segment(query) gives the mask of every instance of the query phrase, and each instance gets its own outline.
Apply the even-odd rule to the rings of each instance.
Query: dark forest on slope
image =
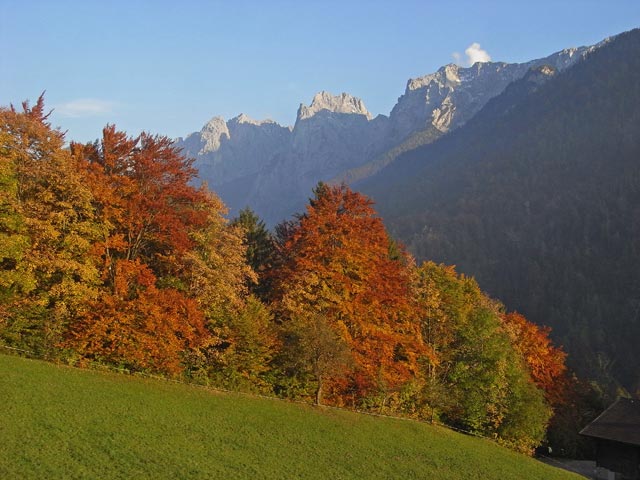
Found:
[[[613,379],[632,391],[640,387],[640,357],[637,352],[640,335],[640,99],[640,29],[619,35],[570,69],[560,73],[537,71],[510,86],[503,94],[493,100],[466,125],[431,145],[413,150],[369,180],[354,187],[373,197],[392,234],[401,239],[418,258],[458,265],[459,270],[475,276],[486,291],[538,323],[552,326],[556,338],[569,353],[569,363],[581,374],[606,383]]]

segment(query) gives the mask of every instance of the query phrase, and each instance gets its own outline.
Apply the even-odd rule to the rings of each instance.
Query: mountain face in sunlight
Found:
[[[345,93],[338,95],[322,92],[315,95],[309,107],[301,103],[294,127],[284,127],[270,120],[256,121],[243,114],[226,122],[220,117],[214,117],[202,129],[177,142],[187,156],[195,158],[200,178],[219,193],[233,214],[249,204],[269,225],[274,225],[299,210],[304,204],[311,189],[319,181],[349,182],[367,177],[393,161],[398,153],[432,141],[445,133],[466,123],[492,98],[501,93],[510,83],[521,78],[532,68],[547,64],[558,70],[566,69],[598,47],[594,46],[563,50],[547,57],[520,64],[497,62],[477,62],[468,69],[451,63],[431,74],[408,80],[404,94],[400,97],[388,117],[384,115],[372,116],[362,100]]]

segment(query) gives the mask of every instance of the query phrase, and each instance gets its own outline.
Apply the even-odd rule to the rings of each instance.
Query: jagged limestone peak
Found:
[[[228,123],[241,124],[247,124],[251,125],[260,126],[266,124],[278,124],[271,119],[257,120],[254,119],[248,115],[241,112],[239,115],[231,119],[230,119]]]
[[[367,119],[371,119],[372,115],[367,110],[362,100],[349,94],[344,92],[339,95],[334,95],[325,91],[321,91],[314,96],[309,107],[301,103],[298,111],[297,120],[303,120],[311,117],[323,110],[327,110],[331,112],[364,115]]]
[[[432,83],[438,84],[442,87],[447,86],[451,87],[461,83],[460,74],[461,67],[452,63],[439,68],[436,72],[415,78],[409,79],[406,87],[405,94],[422,88]]]
[[[225,120],[219,116],[214,117],[205,124],[200,133],[203,145],[202,152],[215,151],[220,147],[223,137],[229,139],[230,135]]]

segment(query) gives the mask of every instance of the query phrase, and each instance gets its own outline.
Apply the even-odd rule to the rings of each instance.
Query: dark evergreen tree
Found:
[[[268,292],[270,288],[268,277],[265,274],[269,268],[274,259],[274,253],[275,247],[273,237],[266,227],[264,222],[248,207],[239,212],[238,217],[234,218],[231,223],[232,226],[240,226],[244,233],[243,241],[246,247],[246,256],[247,262],[258,276],[257,282],[251,286],[252,293],[262,299],[266,298]]]

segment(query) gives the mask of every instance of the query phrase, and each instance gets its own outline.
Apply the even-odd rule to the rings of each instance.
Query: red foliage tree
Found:
[[[112,267],[116,259],[136,260],[140,259],[151,267],[156,275],[162,275],[172,270],[172,259],[183,254],[194,246],[189,233],[204,226],[208,217],[207,208],[211,206],[210,198],[205,191],[194,188],[190,183],[196,173],[191,160],[186,160],[168,137],[154,136],[144,133],[136,138],[131,138],[111,125],[104,128],[101,143],[83,145],[72,143],[71,148],[74,157],[85,161],[87,180],[93,192],[98,213],[104,229],[102,241],[97,245],[97,252],[104,260],[105,266],[113,276]]]
[[[377,217],[370,200],[344,186],[332,187],[320,184],[315,193],[315,197],[307,207],[307,211],[289,231],[281,249],[281,265],[276,273],[277,308],[283,318],[302,317],[314,313],[323,315],[349,346],[353,356],[355,368],[349,385],[341,385],[353,389],[358,397],[369,393],[393,390],[413,377],[418,370],[416,362],[425,349],[410,306],[410,276],[406,256],[394,259],[390,253],[391,244],[381,220]]]
[[[191,286],[190,278],[184,270],[198,245],[196,234],[208,228],[222,206],[206,190],[194,188],[190,183],[196,173],[189,160],[185,159],[168,138],[146,134],[133,138],[107,125],[100,142],[83,145],[71,143],[71,152],[80,167],[93,194],[93,207],[100,226],[99,240],[94,243],[93,253],[101,270],[104,284],[97,302],[73,324],[69,342],[82,356],[126,365],[132,368],[176,374],[181,370],[181,360],[185,353],[206,341],[211,336],[205,327],[204,310]]]

